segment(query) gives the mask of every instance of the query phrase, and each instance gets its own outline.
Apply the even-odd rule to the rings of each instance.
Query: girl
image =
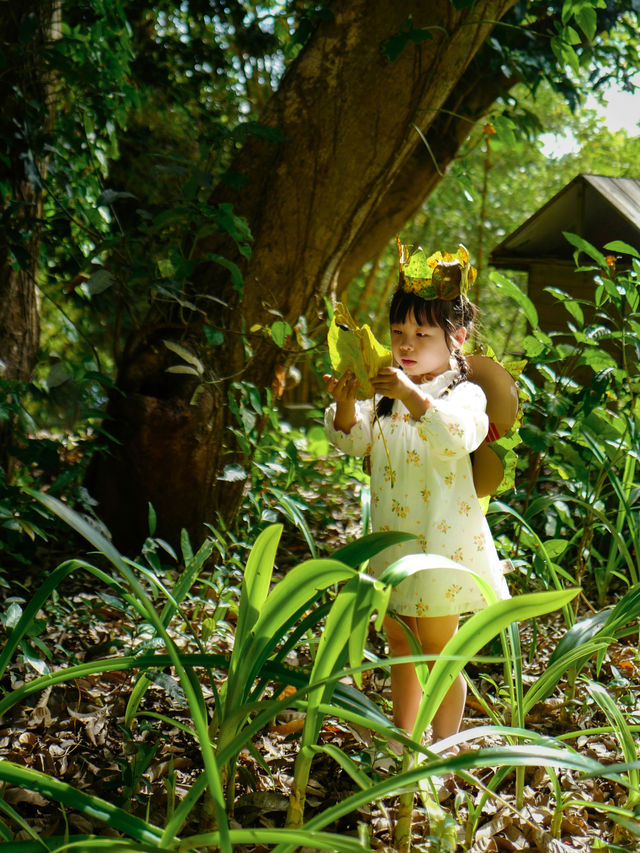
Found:
[[[346,453],[371,457],[371,513],[373,530],[399,530],[416,533],[418,539],[387,548],[370,562],[370,573],[378,577],[386,566],[408,553],[441,554],[486,578],[501,599],[509,596],[491,534],[475,492],[470,455],[487,436],[486,398],[481,388],[467,380],[467,363],[459,352],[474,322],[475,309],[465,295],[475,272],[463,246],[456,256],[436,254],[417,264],[415,255],[409,260],[405,249],[399,245],[401,266],[399,284],[391,303],[389,316],[394,367],[384,368],[371,382],[379,399],[377,410],[389,456],[374,416],[374,400],[356,401],[356,379],[348,372],[339,378],[325,376],[326,387],[335,402],[327,409],[325,422],[329,440]],[[416,635],[424,654],[438,655],[457,629],[460,614],[481,609],[487,603],[469,574],[448,569],[441,571],[420,571],[403,581],[391,594],[390,609],[396,617],[386,616],[384,625],[391,657],[412,654],[398,618]],[[413,663],[391,666],[391,685],[395,724],[411,733],[422,695]],[[467,687],[461,674],[448,692],[432,722],[433,741],[455,734],[461,725]]]

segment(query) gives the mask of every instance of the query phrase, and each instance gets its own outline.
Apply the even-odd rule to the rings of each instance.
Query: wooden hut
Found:
[[[563,236],[563,232],[571,232],[585,239],[602,252],[605,245],[616,240],[621,240],[640,250],[640,180],[631,178],[615,178],[584,174],[579,174],[535,213],[490,252],[489,263],[497,268],[528,272],[528,294],[538,309],[540,328],[551,332],[558,323],[558,302],[543,289],[552,285],[578,298],[590,297],[593,289],[592,274],[576,272],[573,258],[574,248]]]

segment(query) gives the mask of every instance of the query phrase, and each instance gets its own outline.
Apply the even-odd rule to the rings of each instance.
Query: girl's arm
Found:
[[[371,382],[375,389],[376,393],[392,399],[399,399],[406,407],[414,420],[419,420],[432,405],[432,399],[420,389],[401,369],[389,367],[380,371],[376,377],[372,378]]]
[[[326,374],[323,378],[328,392],[336,402],[336,407],[334,419],[334,428],[348,435],[357,421],[356,412],[356,398],[357,380],[349,370],[339,379]]]
[[[327,409],[325,415],[325,428],[330,442],[344,452],[354,456],[364,456],[371,452],[372,432],[372,416],[371,401],[357,402],[357,381],[353,375],[346,374],[338,380],[330,376],[324,377],[327,389],[335,401]]]
[[[446,396],[432,400],[432,404],[425,412],[417,424],[418,433],[422,439],[429,443],[434,454],[442,458],[451,458],[470,453],[478,447],[486,437],[488,430],[488,418],[486,414],[486,398],[481,388],[472,382],[463,382],[457,386]]]

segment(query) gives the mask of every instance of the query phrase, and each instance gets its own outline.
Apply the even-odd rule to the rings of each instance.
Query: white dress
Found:
[[[324,418],[329,441],[346,453],[355,456],[371,455],[371,516],[373,531],[398,530],[417,534],[417,539],[389,547],[371,560],[368,571],[377,578],[388,565],[407,554],[426,553],[442,555],[481,575],[491,586],[499,599],[509,598],[509,594],[489,528],[475,491],[469,454],[483,442],[488,430],[485,395],[480,387],[466,380],[443,394],[457,374],[450,370],[419,386],[433,404],[418,421],[414,420],[402,402],[394,400],[392,414],[380,419],[390,458],[390,465],[374,414],[372,399],[356,403],[357,422],[348,435],[334,429],[335,403],[328,407]],[[465,572],[444,568],[418,572],[402,581],[391,593],[390,609],[405,616],[442,616],[478,610],[487,604],[472,576]]]

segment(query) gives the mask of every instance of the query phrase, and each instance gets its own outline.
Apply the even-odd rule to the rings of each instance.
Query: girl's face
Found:
[[[403,322],[391,323],[391,337],[392,351],[395,363],[416,382],[431,379],[449,369],[451,355],[444,330],[440,326],[425,325],[417,322],[414,313],[410,310]],[[466,330],[462,328],[455,333],[453,346],[461,346],[466,336]]]

